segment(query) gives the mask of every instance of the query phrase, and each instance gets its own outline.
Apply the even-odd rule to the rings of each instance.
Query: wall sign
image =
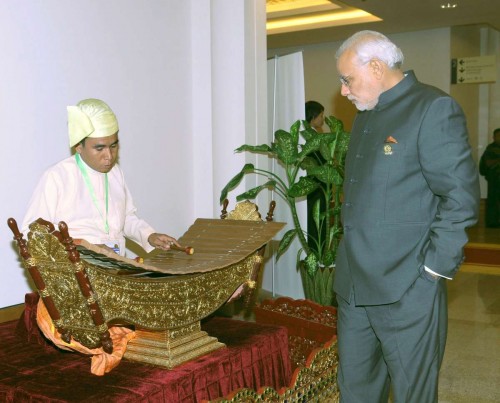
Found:
[[[454,84],[477,83],[481,83],[496,82],[497,71],[496,60],[496,55],[486,56],[471,57],[452,59],[451,64],[451,83]]]

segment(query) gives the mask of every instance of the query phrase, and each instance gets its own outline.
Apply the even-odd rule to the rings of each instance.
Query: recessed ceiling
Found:
[[[267,0],[267,31],[268,35],[337,26],[355,24],[365,22],[379,21],[379,18],[363,10],[346,6],[344,4],[328,0]]]
[[[457,0],[453,1],[433,0],[346,0],[342,1],[332,0],[267,0],[268,48],[290,47],[318,43],[342,40],[359,30],[368,29],[376,30],[386,34],[415,31],[461,25],[484,25],[500,31],[500,0]],[[361,20],[369,15],[370,20]],[[360,13],[356,18],[353,13]],[[342,14],[348,19],[342,19]]]

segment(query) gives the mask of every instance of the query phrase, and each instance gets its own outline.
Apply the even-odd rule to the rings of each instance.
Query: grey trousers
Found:
[[[368,403],[387,402],[391,385],[393,401],[397,403],[437,403],[439,370],[443,359],[447,332],[447,295],[445,279],[434,279],[424,271],[398,302],[386,305],[368,306],[355,306],[352,300],[350,303],[338,296],[338,338],[339,360],[338,382],[342,403]]]

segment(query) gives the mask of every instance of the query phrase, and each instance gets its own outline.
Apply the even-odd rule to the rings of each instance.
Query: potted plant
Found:
[[[266,182],[237,196],[237,201],[254,198],[264,189],[274,190],[289,205],[294,227],[285,233],[279,244],[276,260],[285,252],[293,240],[297,237],[301,246],[297,256],[297,264],[301,275],[306,298],[324,305],[334,305],[334,298],[332,289],[336,254],[342,231],[340,215],[344,174],[344,162],[350,135],[344,130],[342,122],[331,115],[324,120],[330,129],[330,133],[318,133],[310,127],[307,122],[298,120],[291,127],[289,132],[282,130],[276,130],[274,142],[255,146],[251,145],[243,145],[234,151],[265,154],[274,159],[284,168],[284,175],[280,175],[266,170],[257,168],[252,164],[246,164],[238,174],[231,179],[221,192],[220,202],[226,199],[228,192],[235,188],[247,174],[261,175],[267,178]],[[321,197],[316,200],[312,209],[312,219],[316,228],[316,237],[309,236],[309,243],[305,227],[300,221],[297,212],[296,203],[314,192],[319,192]],[[305,142],[299,142],[301,136]]]

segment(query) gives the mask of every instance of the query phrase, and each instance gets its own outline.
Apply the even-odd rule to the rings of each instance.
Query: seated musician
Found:
[[[123,256],[125,255],[125,238],[135,241],[148,253],[155,248],[167,250],[173,245],[180,246],[174,238],[165,234],[158,233],[147,223],[136,215],[136,210],[122,171],[117,163],[119,144],[118,132],[119,128],[116,116],[107,104],[97,99],[84,99],[76,105],[67,107],[68,115],[69,145],[75,149],[75,154],[50,167],[43,175],[38,184],[30,201],[22,226],[22,232],[27,232],[29,224],[40,217],[57,225],[59,221],[64,221],[68,225],[70,237],[77,239],[84,239],[89,242],[110,249]]]

